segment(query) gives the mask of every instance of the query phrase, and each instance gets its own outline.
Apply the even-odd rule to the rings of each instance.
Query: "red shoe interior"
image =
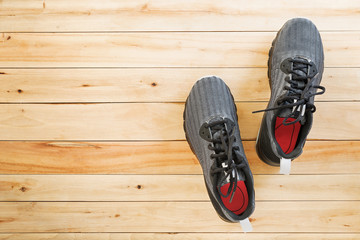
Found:
[[[226,208],[238,215],[239,215],[245,211],[248,205],[248,195],[246,187],[244,181],[238,181],[237,183],[237,187],[231,203],[229,202],[231,197],[231,193],[227,198],[225,198],[221,196],[221,198]],[[226,183],[228,184],[223,185],[220,190],[221,190],[222,194],[226,194],[230,185],[230,183]]]
[[[288,125],[283,125],[283,122],[285,118],[278,117],[276,118],[275,129],[275,137],[282,150],[285,154],[287,154],[291,153],[294,149],[295,148],[298,137],[300,131],[301,125],[298,121],[294,124]],[[286,123],[291,122],[296,120],[293,118],[289,118]]]

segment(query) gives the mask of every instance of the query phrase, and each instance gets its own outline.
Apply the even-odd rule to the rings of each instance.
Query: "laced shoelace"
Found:
[[[290,65],[288,69],[285,69],[285,72],[289,74],[284,80],[290,84],[290,86],[285,86],[284,89],[288,90],[288,94],[281,97],[277,100],[277,107],[268,108],[263,110],[255,111],[252,113],[264,112],[288,108],[293,108],[292,112],[286,116],[283,121],[283,125],[290,125],[303,120],[305,116],[305,112],[310,112],[314,113],[316,109],[315,105],[309,102],[310,98],[316,95],[322,95],[325,91],[325,87],[318,85],[314,85],[314,79],[318,72],[316,68],[314,63],[302,58],[298,58],[292,59],[291,58],[284,61],[288,61],[289,65]],[[290,122],[286,121],[290,118],[295,118],[295,120]],[[297,71],[300,71],[306,75],[304,76]],[[317,89],[323,90],[317,93]],[[282,64],[282,70],[284,65]],[[298,111],[301,114],[297,114]]]
[[[209,129],[211,138],[209,141],[213,143],[208,145],[209,149],[216,152],[209,157],[213,158],[216,161],[211,170],[212,175],[223,172],[225,173],[223,177],[218,181],[217,185],[217,189],[220,195],[226,198],[231,194],[230,201],[231,203],[237,188],[238,170],[246,166],[244,162],[240,163],[235,163],[233,156],[233,150],[239,150],[239,146],[232,146],[236,140],[233,129],[228,129],[227,127],[226,120],[218,120],[204,126]],[[226,183],[227,178],[229,178],[230,185],[226,194],[223,194],[220,190],[222,183]],[[215,134],[218,137],[214,137]],[[217,131],[219,134],[217,135]]]

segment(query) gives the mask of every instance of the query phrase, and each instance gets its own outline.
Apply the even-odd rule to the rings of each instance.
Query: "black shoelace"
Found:
[[[281,109],[289,108],[293,108],[292,112],[286,116],[283,121],[283,125],[289,125],[303,120],[305,113],[309,111],[313,113],[316,111],[315,105],[309,102],[310,98],[316,95],[322,95],[325,91],[325,87],[318,85],[314,85],[313,81],[318,72],[314,63],[302,58],[290,59],[285,60],[282,64],[281,68],[285,73],[290,74],[284,80],[290,84],[290,86],[286,86],[283,88],[289,92],[283,96],[278,98],[277,103],[277,107],[268,108],[263,110],[255,111],[253,113],[263,112]],[[295,118],[295,120],[290,122],[286,122],[290,118]],[[316,93],[317,89],[321,89],[322,91]],[[306,75],[300,74],[300,72],[304,73]]]
[[[236,139],[234,135],[234,127],[229,130],[225,120],[218,120],[204,126],[209,129],[211,138],[209,141],[213,143],[207,147],[211,150],[215,151],[215,153],[211,154],[211,158],[215,159],[215,162],[211,170],[211,174],[217,174],[223,172],[225,173],[223,177],[218,181],[217,185],[217,189],[220,195],[226,198],[231,194],[230,202],[231,203],[237,188],[238,170],[246,166],[244,162],[240,163],[235,163],[233,156],[238,157],[233,152],[234,150],[238,150],[240,146],[233,146]],[[226,183],[227,178],[229,178],[230,185],[226,194],[223,194],[220,190],[222,183]],[[216,135],[216,137],[213,136]]]

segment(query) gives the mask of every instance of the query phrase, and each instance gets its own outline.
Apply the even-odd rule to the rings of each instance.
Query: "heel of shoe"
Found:
[[[258,136],[256,142],[256,150],[257,154],[262,161],[267,164],[273,166],[280,166],[280,158],[277,157],[273,152],[270,145],[265,143],[269,143],[270,141],[266,134],[266,129],[262,129],[263,127],[263,123],[259,130]]]

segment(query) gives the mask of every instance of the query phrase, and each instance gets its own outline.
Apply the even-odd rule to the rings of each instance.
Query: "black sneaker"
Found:
[[[298,157],[301,153],[313,121],[313,114],[316,109],[314,103],[314,96],[325,93],[325,87],[319,86],[322,77],[324,66],[324,58],[323,47],[320,35],[316,27],[310,20],[301,18],[296,18],[288,21],[281,29],[272,44],[269,54],[268,69],[269,82],[271,89],[271,97],[266,110],[256,111],[257,112],[265,111],[257,139],[256,148],[258,154],[261,160],[270,165],[276,166],[280,165],[280,172],[284,174],[289,174],[292,160]],[[322,91],[317,92],[318,88]]]
[[[230,222],[240,222],[242,224],[244,231],[252,231],[246,227],[251,227],[248,218],[254,210],[255,205],[253,177],[243,150],[237,119],[237,115],[236,106],[230,91],[226,84],[219,78],[213,76],[211,77],[205,77],[196,82],[191,91],[186,101],[184,113],[184,127],[186,138],[192,150],[197,157],[201,165],[207,190],[212,203],[219,216],[224,220]]]

